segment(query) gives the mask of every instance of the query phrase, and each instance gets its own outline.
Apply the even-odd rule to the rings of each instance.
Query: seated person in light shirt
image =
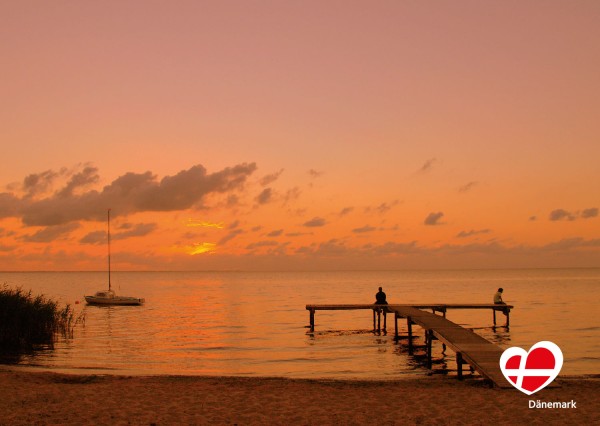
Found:
[[[494,295],[494,300],[493,298],[494,304],[500,304],[504,305],[506,304],[502,299],[503,288],[498,288],[497,292]],[[501,311],[506,315],[507,315],[507,311],[505,310]]]

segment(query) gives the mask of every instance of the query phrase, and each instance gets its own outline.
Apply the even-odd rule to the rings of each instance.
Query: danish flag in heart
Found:
[[[556,378],[562,367],[563,363],[563,356],[562,352],[558,346],[552,342],[548,341],[541,341],[532,346],[528,352],[519,347],[512,347],[505,350],[500,359],[500,367],[507,380],[515,387],[528,395],[530,395],[542,389],[548,385]]]

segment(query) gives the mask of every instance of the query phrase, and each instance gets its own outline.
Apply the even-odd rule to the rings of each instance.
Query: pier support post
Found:
[[[510,324],[510,309],[507,308],[506,313],[506,327],[508,328]]]
[[[462,368],[463,360],[461,351],[456,353],[457,371],[458,379],[461,380],[463,379],[462,370]]]
[[[313,331],[314,331],[314,323],[315,325],[314,317],[315,311],[314,309],[310,309],[310,330]]]
[[[394,340],[397,341],[399,340],[398,331],[398,313],[396,312],[394,313],[395,321],[395,336]]]
[[[377,309],[377,332],[380,333],[381,331],[381,309]]]
[[[408,338],[409,348],[409,355],[413,355],[412,335],[412,322],[411,317],[407,317]]]
[[[376,331],[376,311],[377,310],[373,309],[373,331]]]
[[[383,329],[385,333],[387,330],[387,308],[382,308],[384,321],[383,322]]]
[[[426,331],[427,341],[426,345],[427,351],[427,367],[428,369],[432,369],[432,336],[433,338],[431,329]]]
[[[496,324],[496,311],[497,310],[493,309],[493,323],[495,327]]]

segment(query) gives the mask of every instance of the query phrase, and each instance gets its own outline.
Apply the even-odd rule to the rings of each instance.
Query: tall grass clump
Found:
[[[53,346],[57,335],[62,334],[68,337],[72,336],[73,328],[78,320],[71,306],[59,307],[57,302],[49,299],[42,295],[33,296],[31,291],[25,292],[20,288],[12,289],[5,284],[0,290],[0,353],[12,353],[32,350],[40,346]]]

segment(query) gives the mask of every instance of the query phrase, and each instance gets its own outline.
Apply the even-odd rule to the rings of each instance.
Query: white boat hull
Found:
[[[123,305],[136,306],[143,305],[145,301],[144,299],[139,299],[135,297],[117,296],[111,297],[85,296],[84,296],[86,302],[90,305],[118,305],[125,306]]]

